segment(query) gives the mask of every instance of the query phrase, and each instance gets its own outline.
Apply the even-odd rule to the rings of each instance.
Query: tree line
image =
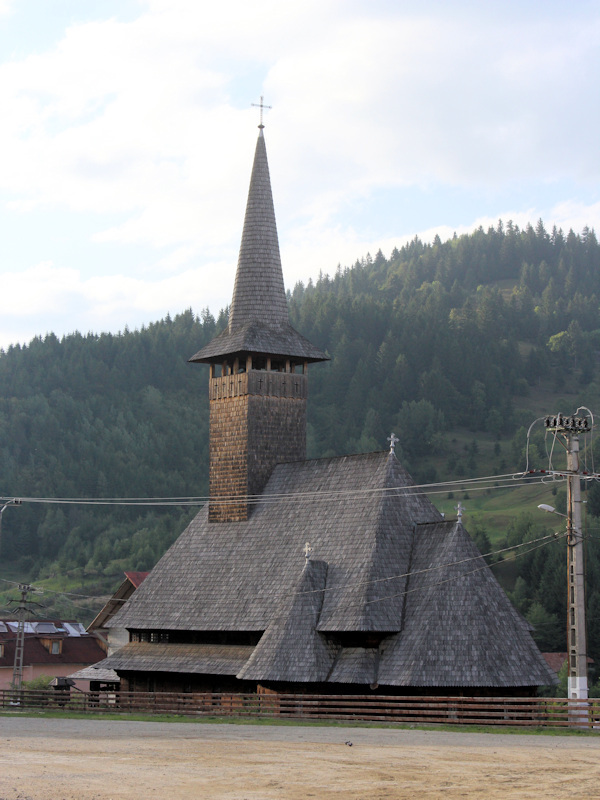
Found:
[[[512,434],[524,423],[518,401],[543,387],[559,393],[568,383],[592,408],[600,394],[600,247],[593,231],[547,231],[542,222],[521,229],[510,222],[427,244],[417,238],[385,257],[381,252],[287,291],[291,322],[303,335],[330,355],[331,361],[311,368],[307,451],[310,458],[383,449],[392,430],[401,438],[395,451],[417,478],[454,478],[452,458],[434,475],[423,470],[424,455],[443,451],[446,432],[459,429],[494,438],[513,459],[521,456],[523,441]],[[226,326],[227,308],[215,316],[206,308],[196,315],[191,309],[136,330],[119,333],[37,337],[25,346],[14,345],[0,354],[0,492],[4,497],[59,498],[204,497],[208,491],[208,412],[206,367],[186,361]],[[33,580],[54,574],[71,574],[84,585],[113,586],[124,569],[150,569],[195,513],[193,507],[100,506],[60,503],[26,503],[3,514],[0,547],[0,574]],[[549,634],[542,644],[562,644],[561,555],[548,548],[519,562],[513,597],[519,609]],[[600,608],[596,544],[590,545],[591,605]],[[531,528],[521,521],[506,539],[531,536]]]

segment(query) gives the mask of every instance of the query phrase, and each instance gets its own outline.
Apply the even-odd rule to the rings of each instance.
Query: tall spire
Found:
[[[269,171],[264,136],[261,128],[258,138],[251,178],[229,322],[229,329],[231,333],[256,320],[266,322],[271,326],[279,327],[288,325],[288,315]]]
[[[281,262],[263,127],[261,122],[252,171],[245,218],[228,326],[220,335],[192,357],[189,361],[217,363],[224,357],[235,354],[248,353],[293,357],[310,362],[328,360],[327,356],[290,326]]]

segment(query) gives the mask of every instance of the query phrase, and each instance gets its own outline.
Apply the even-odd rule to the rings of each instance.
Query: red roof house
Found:
[[[105,653],[96,636],[87,633],[81,624],[73,621],[45,620],[35,620],[25,622],[23,661],[23,681],[30,681],[42,675],[53,677],[64,677],[103,658]],[[0,689],[10,689],[13,677],[18,621],[9,619],[0,619]],[[84,690],[89,689],[89,682],[76,683],[77,688]]]

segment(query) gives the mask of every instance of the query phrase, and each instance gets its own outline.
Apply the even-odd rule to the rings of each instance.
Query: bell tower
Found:
[[[253,496],[261,493],[276,463],[305,459],[306,455],[306,407],[308,387],[308,363],[327,360],[327,356],[292,328],[289,322],[262,121],[261,121],[251,178],[233,295],[227,329],[189,360],[209,364],[210,443],[209,522],[233,522],[247,520],[251,512]]]

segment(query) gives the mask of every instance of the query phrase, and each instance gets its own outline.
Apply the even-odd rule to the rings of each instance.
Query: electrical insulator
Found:
[[[590,425],[588,417],[564,416],[560,413],[555,416],[550,415],[544,418],[544,426],[548,429],[567,431],[586,432],[590,430]]]

